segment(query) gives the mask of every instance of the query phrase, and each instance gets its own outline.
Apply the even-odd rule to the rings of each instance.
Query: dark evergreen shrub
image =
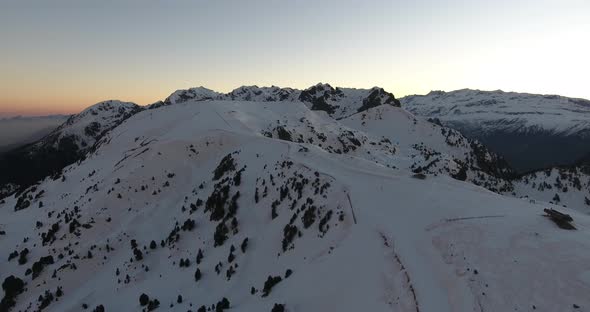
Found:
[[[273,308],[272,308],[271,312],[284,312],[285,310],[285,308],[283,304],[274,304]]]
[[[200,280],[202,275],[201,274],[200,268],[199,270],[198,267],[194,275],[195,281],[199,281]]]
[[[263,292],[262,297],[265,297],[269,295],[273,287],[277,284],[282,281],[282,278],[279,276],[269,276],[265,282],[264,285],[262,292]]]
[[[140,305],[142,306],[146,306],[149,302],[149,296],[147,294],[143,293],[142,293],[139,298]]]

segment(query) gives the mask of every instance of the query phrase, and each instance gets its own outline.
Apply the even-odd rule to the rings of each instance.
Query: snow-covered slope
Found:
[[[111,100],[96,104],[75,115],[68,118],[65,122],[43,138],[33,143],[5,153],[0,156],[0,195],[6,190],[15,187],[28,186],[40,179],[52,174],[59,172],[66,166],[83,158],[87,152],[93,149],[96,142],[106,133],[120,124],[128,118],[144,109],[136,104]]]
[[[101,137],[96,149],[84,159],[65,168],[62,173],[0,203],[0,249],[7,253],[0,260],[0,278],[6,283],[4,304],[15,303],[13,310],[78,311],[132,311],[144,308],[177,311],[224,311],[302,311],[581,311],[590,307],[589,216],[562,209],[573,216],[577,231],[563,231],[540,214],[549,206],[503,196],[444,175],[417,176],[405,167],[412,162],[412,136],[444,148],[441,152],[460,160],[469,158],[474,169],[483,167],[470,155],[457,154],[453,147],[471,145],[443,129],[413,118],[403,110],[381,107],[338,121],[300,102],[188,101],[137,113]],[[378,116],[389,116],[399,133],[388,133],[385,122],[374,122]]]
[[[521,171],[526,171],[543,168],[559,164],[573,164],[580,158],[590,152],[590,101],[553,95],[541,95],[496,91],[483,91],[466,89],[451,92],[433,91],[426,95],[409,96],[402,99],[403,107],[417,115],[440,120],[442,124],[458,130],[467,136],[476,138],[506,158],[512,166]]]
[[[45,139],[40,142],[41,144],[46,143],[53,144],[55,147],[63,138],[71,138],[80,150],[91,146],[107,132],[115,127],[134,114],[142,110],[142,108],[136,104],[129,102],[124,102],[113,100],[109,100],[92,105],[80,113],[72,116]]]
[[[414,116],[406,110],[388,105],[382,105],[341,120],[343,124],[367,133],[384,138],[393,143],[398,149],[401,158],[396,160],[397,166],[417,173],[442,174],[483,186],[495,192],[507,192],[512,191],[512,186],[508,179],[513,175],[511,170],[504,160],[489,151],[477,141],[468,139],[455,130],[426,121],[422,118]]]
[[[516,194],[530,198],[537,201],[543,201],[557,204],[572,208],[585,213],[590,214],[590,171],[588,166],[572,166],[570,167],[559,167],[527,173],[516,179],[513,182]]]
[[[318,84],[303,91],[289,88],[245,86],[224,94],[201,87],[176,91],[163,101],[148,106],[151,115],[164,106],[205,101],[244,101],[267,102],[269,106],[277,102],[293,103],[294,107],[302,103],[311,110],[288,114],[265,124],[263,128],[255,129],[266,136],[315,144],[332,153],[344,153],[368,159],[388,167],[406,169],[418,174],[443,174],[481,186],[493,191],[518,197],[530,197],[546,201],[546,195],[537,195],[536,191],[525,188],[514,189],[511,179],[513,173],[504,161],[477,141],[465,138],[457,131],[440,126],[438,120],[433,123],[399,108],[394,96],[380,88],[364,89],[334,88],[326,84]],[[81,159],[99,138],[126,119],[141,110],[136,104],[108,101],[96,105],[73,117],[52,134],[24,151],[28,154],[50,160],[46,162],[37,161],[38,157],[29,157],[27,164],[14,166],[15,160],[1,162],[7,168],[5,179],[10,176],[40,178],[59,171],[65,166]],[[26,183],[5,183],[0,193],[8,194],[20,185],[33,183],[27,179]],[[585,212],[585,204],[581,200],[571,201],[570,207]],[[43,164],[46,168],[37,168],[29,163]],[[24,159],[18,152],[13,158]],[[23,174],[27,170],[33,174]]]

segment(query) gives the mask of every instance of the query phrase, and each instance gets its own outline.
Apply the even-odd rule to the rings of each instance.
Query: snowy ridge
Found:
[[[431,123],[400,108],[387,105],[382,105],[341,120],[343,124],[367,133],[385,138],[394,144],[402,156],[395,160],[396,165],[416,173],[435,174],[442,174],[485,187],[495,192],[503,193],[512,191],[512,186],[509,180],[513,173],[505,161],[478,142],[464,137],[458,131]]]
[[[551,95],[541,95],[496,91],[491,92],[465,89],[451,92],[434,91],[424,96],[409,96],[401,99],[403,107],[434,122],[457,129],[469,137],[473,137],[483,141],[486,145],[504,156],[522,174],[509,181],[514,185],[513,190],[505,188],[501,193],[518,197],[525,197],[538,201],[555,203],[588,213],[590,202],[585,199],[590,197],[588,191],[589,171],[578,165],[580,158],[590,152],[590,101]]]
[[[190,101],[139,112],[104,134],[96,148],[86,158],[65,168],[61,173],[0,202],[0,247],[9,257],[0,257],[0,278],[9,286],[2,304],[14,304],[12,310],[75,311],[132,311],[136,310],[205,311],[502,311],[514,310],[561,311],[590,308],[588,251],[590,246],[590,216],[556,206],[506,197],[441,174],[418,176],[407,168],[418,155],[412,138],[441,149],[440,164],[471,160],[470,169],[491,175],[495,171],[482,168],[492,154],[463,155],[458,151],[472,145],[457,133],[425,122],[396,107],[380,106],[338,121],[299,102]],[[549,206],[571,214],[578,231],[563,231],[540,214]],[[389,131],[386,118],[390,117],[395,128]]]
[[[522,173],[556,166],[573,165],[580,159],[590,153],[590,101],[553,95],[542,95],[497,91],[482,91],[465,89],[451,92],[434,91],[424,96],[408,96],[402,99],[403,107],[416,114],[460,131],[466,136],[481,141],[489,148],[504,157],[516,171]]]
[[[69,137],[72,138],[81,150],[92,145],[105,133],[117,126],[126,119],[143,109],[135,103],[110,100],[97,103],[89,107],[80,113],[72,116],[63,124],[56,129],[53,133],[48,136],[47,140],[51,141],[55,146],[61,139]]]
[[[282,88],[275,86],[268,87],[248,86],[243,86],[232,91],[225,96],[226,99],[248,101],[268,102],[285,101],[292,101],[297,98],[300,91],[290,88]]]
[[[163,102],[153,104],[150,108],[156,108],[162,106],[192,101],[219,100],[246,101],[271,102],[290,102],[299,101],[304,103],[313,110],[319,110],[327,112],[329,115],[337,119],[352,115],[361,111],[384,104],[387,104],[400,107],[400,103],[391,93],[387,92],[381,88],[375,87],[370,89],[334,88],[328,84],[317,83],[318,84],[304,90],[300,90],[289,88],[282,88],[275,86],[268,87],[248,86],[244,86],[236,89],[226,94],[222,94],[203,87],[200,87],[176,91]]]
[[[200,101],[218,99],[222,99],[223,95],[222,94],[206,88],[202,87],[198,87],[185,90],[178,90],[173,93],[167,98],[162,102],[166,105],[176,104],[184,102],[191,100],[196,101]]]
[[[15,190],[25,188],[48,176],[59,173],[64,167],[81,159],[90,151],[96,148],[95,143],[105,134],[122,123],[128,118],[144,109],[136,104],[111,100],[96,104],[75,115],[68,118],[65,122],[50,133],[34,143],[3,153],[0,157],[0,195],[2,196]]]
[[[337,119],[343,118],[368,109],[374,107],[384,104],[395,106],[400,106],[399,102],[392,94],[385,91],[381,88],[375,87],[369,90],[363,89],[339,88],[334,88],[328,84],[319,84],[302,91],[299,95],[299,99],[307,105],[313,110],[320,110],[325,111],[331,116]]]
[[[474,131],[486,132],[499,130],[511,132],[534,132],[542,130],[561,135],[571,135],[578,134],[586,136],[590,135],[590,100],[569,98],[555,95],[540,95],[521,93],[497,91],[485,91],[464,89],[450,92],[433,91],[423,96],[418,95],[405,97],[401,100],[405,108],[418,115],[433,118],[437,118],[446,124],[460,123]]]

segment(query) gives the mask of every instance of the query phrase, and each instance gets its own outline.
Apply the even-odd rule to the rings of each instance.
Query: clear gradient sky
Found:
[[[469,88],[551,94],[590,98],[590,0],[412,0],[294,0],[128,1],[0,0],[0,116],[14,114],[37,115],[56,113],[74,113],[101,100],[116,99],[146,104],[162,99],[177,89],[201,85],[224,93],[242,85],[273,85],[305,88],[318,82],[347,87],[364,87],[381,86],[398,96],[427,93],[431,90],[451,90]]]

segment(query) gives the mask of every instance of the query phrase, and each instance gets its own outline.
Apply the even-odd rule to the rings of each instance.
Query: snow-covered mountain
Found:
[[[56,145],[65,138],[70,138],[77,147],[81,150],[91,146],[107,132],[122,123],[126,119],[143,109],[136,104],[129,102],[124,102],[113,100],[108,100],[91,106],[80,113],[72,116],[62,125],[41,142]]]
[[[508,192],[513,190],[509,180],[513,174],[511,169],[502,158],[491,152],[479,142],[465,137],[455,130],[432,123],[413,115],[404,109],[388,105],[382,105],[340,120],[345,125],[363,132],[386,139],[394,144],[398,151],[399,156],[395,160],[395,166],[417,173],[423,173],[436,175],[441,174],[482,186],[495,192]]]
[[[275,86],[268,87],[248,86],[244,86],[236,89],[227,94],[223,94],[201,87],[175,91],[172,95],[162,102],[155,103],[149,108],[155,108],[163,106],[191,101],[218,100],[273,102],[293,102],[295,101],[302,102],[312,110],[317,110],[324,111],[336,119],[340,119],[382,104],[388,104],[399,107],[400,103],[391,93],[387,92],[381,88],[376,87],[369,89],[360,89],[332,87],[328,84],[318,83],[318,84],[304,90],[300,90],[289,88],[282,88]]]
[[[120,124],[134,114],[144,109],[133,103],[114,101],[110,100],[96,104],[76,115],[71,116],[61,125],[40,140],[0,155],[0,195],[7,189],[17,188],[21,186],[27,186],[42,178],[59,172],[66,166],[83,158],[87,152],[93,149],[96,142],[106,133]]]
[[[582,311],[590,307],[588,250],[590,246],[590,216],[555,205],[499,195],[473,183],[507,193],[512,186],[509,167],[479,143],[466,139],[459,132],[428,122],[398,107],[392,96],[378,88],[367,90],[340,89],[319,85],[303,91],[275,88],[240,88],[225,96],[199,89],[177,93],[144,111],[128,105],[121,118],[101,119],[100,135],[89,135],[73,142],[86,142],[86,155],[57,173],[0,201],[0,249],[7,253],[0,261],[0,276],[4,292],[0,309],[15,311],[131,311],[135,310],[208,311],[495,311]],[[541,213],[550,206],[572,215],[576,231],[563,231]],[[96,111],[63,127],[81,130],[106,111]]]
[[[71,116],[65,123],[39,141],[12,151],[0,156],[0,171],[4,173],[0,178],[0,197],[22,187],[26,187],[45,176],[59,172],[62,168],[83,158],[87,152],[95,148],[94,144],[107,132],[121,123],[134,114],[147,108],[149,110],[189,101],[223,100],[303,102],[314,110],[324,110],[332,116],[341,118],[369,108],[383,104],[400,105],[393,95],[380,88],[365,89],[334,88],[327,84],[318,84],[303,91],[289,88],[248,86],[239,88],[227,94],[220,93],[201,87],[176,91],[163,101],[157,102],[144,108],[133,103],[112,100],[99,103],[88,108],[79,114]]]
[[[590,101],[553,95],[541,95],[496,91],[483,91],[466,89],[451,92],[433,91],[426,95],[407,96],[401,99],[404,108],[418,115],[437,120],[444,125],[459,130],[466,136],[477,139],[499,154],[504,156],[515,169],[522,172],[559,165],[571,165],[590,152]]]
[[[457,131],[428,122],[399,108],[399,101],[390,93],[381,88],[363,89],[340,88],[321,83],[301,91],[290,88],[246,86],[238,88],[227,94],[223,94],[201,87],[177,91],[160,104],[160,102],[152,108],[192,101],[196,102],[214,100],[269,102],[301,102],[312,111],[320,111],[331,117],[315,122],[316,117],[306,115],[300,119],[289,115],[261,130],[268,136],[281,138],[282,135],[293,141],[304,143],[315,143],[331,152],[342,153],[363,153],[373,160],[392,167],[400,166],[416,173],[444,174],[480,185],[497,192],[505,192],[512,191],[512,187],[506,179],[512,175],[511,170],[503,160],[476,141],[465,138]],[[324,132],[317,132],[319,128],[324,128]],[[387,156],[378,156],[383,152]]]

